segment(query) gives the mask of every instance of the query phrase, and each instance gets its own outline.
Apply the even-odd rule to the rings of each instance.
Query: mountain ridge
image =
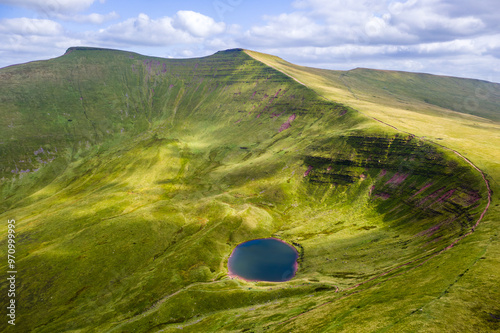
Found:
[[[247,50],[226,50],[207,57],[191,59],[167,59],[103,50],[82,49],[43,63],[29,64],[0,72],[1,119],[6,129],[2,134],[2,218],[15,218],[18,223],[19,246],[18,265],[25,282],[19,293],[19,322],[25,330],[44,332],[75,330],[88,331],[147,331],[157,329],[176,331],[179,326],[194,331],[231,331],[272,329],[278,331],[309,329],[328,331],[341,315],[344,328],[363,330],[369,324],[380,328],[400,325],[416,305],[424,307],[428,299],[437,299],[478,262],[495,267],[494,256],[487,254],[486,239],[495,235],[489,211],[484,222],[470,237],[464,238],[484,215],[489,193],[481,175],[455,154],[407,133],[383,125],[357,111],[348,100],[332,101],[318,95],[315,85],[297,85],[285,68],[275,69],[249,55]],[[244,240],[271,236],[299,244],[305,254],[296,277],[284,284],[246,282],[227,278],[226,262],[233,247]],[[496,314],[495,302],[486,300],[468,311]],[[496,323],[478,315],[476,323],[483,328],[495,328]],[[394,305],[401,311],[389,316]],[[7,238],[1,237],[2,251]],[[438,327],[431,319],[426,324]]]

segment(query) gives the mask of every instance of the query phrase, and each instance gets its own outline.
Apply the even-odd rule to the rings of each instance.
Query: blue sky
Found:
[[[474,2],[467,0],[403,0],[397,1],[375,0],[354,1],[342,0],[193,0],[173,1],[144,0],[138,1],[98,0],[0,0],[0,67],[35,60],[48,59],[62,55],[68,47],[81,45],[121,49],[155,56],[176,58],[205,56],[222,49],[240,47],[277,55],[295,64],[332,69],[350,69],[358,67],[401,70],[483,79],[500,83],[500,7],[497,0],[485,0]]]

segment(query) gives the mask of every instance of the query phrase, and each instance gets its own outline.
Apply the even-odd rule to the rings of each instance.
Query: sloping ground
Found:
[[[500,123],[489,120],[498,118],[499,84],[479,81],[384,71],[358,70],[345,72],[324,70],[297,66],[275,57],[250,51],[245,51],[253,57],[308,85],[325,98],[343,101],[391,128],[406,133],[410,132],[422,137],[428,142],[453,149],[454,153],[475,166],[490,184],[492,204],[480,220],[480,225],[474,233],[460,239],[450,251],[434,258],[414,272],[402,275],[371,291],[357,295],[355,291],[340,302],[328,302],[287,322],[283,331],[304,328],[305,323],[316,322],[315,328],[319,331],[386,331],[403,332],[424,331],[431,332],[454,331],[495,331],[499,329],[500,312],[497,300],[500,296],[497,282],[500,275],[500,260],[499,228],[500,212],[498,201],[498,193],[500,177],[500,161],[498,154]],[[416,93],[402,85],[398,76],[417,81],[424,77],[433,81],[428,86],[442,85],[449,88],[445,81],[452,81],[468,92],[453,100],[448,97],[458,95],[452,90],[446,92],[443,100],[436,104],[461,111],[457,104],[463,101],[466,113],[473,111],[486,118],[465,116],[447,109],[430,107],[426,104],[415,103],[422,95],[421,87]],[[363,76],[383,76],[386,81],[398,82],[398,86],[384,85],[385,93],[375,96],[353,88],[345,78],[356,71]],[[380,79],[370,89],[380,93]],[[358,78],[358,84],[368,87],[368,83]],[[381,97],[392,95],[399,100],[389,100]],[[494,109],[487,108],[481,101],[487,101]],[[432,91],[429,96],[435,101]],[[378,308],[372,304],[382,304]],[[452,101],[455,108],[450,107]]]
[[[484,240],[465,236],[474,228],[486,206],[488,194],[482,175],[457,155],[406,133],[400,133],[345,106],[328,100],[240,50],[228,50],[205,58],[182,60],[152,58],[126,52],[87,48],[72,48],[61,58],[2,69],[0,73],[0,116],[7,130],[1,133],[2,220],[15,219],[18,279],[18,329],[35,332],[86,331],[142,332],[159,330],[204,332],[281,330],[286,331],[374,330],[378,328],[409,328],[418,322],[406,317],[419,306],[440,306],[433,301],[455,285],[484,253]],[[301,252],[300,268],[295,278],[285,283],[254,283],[228,279],[226,265],[229,254],[239,242],[272,235],[294,243]],[[492,302],[483,301],[477,327],[494,328],[497,309]],[[3,225],[0,251],[6,252],[6,229]],[[455,247],[471,244],[457,259]],[[425,318],[422,323],[437,331],[439,326]],[[7,286],[2,285],[0,293],[5,294]],[[492,263],[489,255],[482,261]]]
[[[410,109],[417,112],[437,106],[439,111],[444,109],[475,116],[495,121],[500,121],[500,115],[497,102],[500,98],[500,84],[485,81],[433,75],[427,74],[357,68],[349,71],[331,71],[323,70],[322,74],[332,80],[336,80],[345,85],[357,99],[369,100],[376,103],[397,106]]]
[[[498,107],[500,91],[500,84],[474,80],[442,77],[433,75],[359,69],[350,71],[335,71],[312,68],[294,65],[274,56],[251,51],[245,51],[253,57],[302,82],[328,100],[340,101],[371,117],[404,131],[456,150],[461,151],[474,161],[480,168],[486,170],[498,183],[500,179],[500,162],[497,148],[500,144],[500,128]],[[436,104],[422,102],[426,98]],[[435,94],[436,87],[440,87],[440,94]],[[471,110],[479,116],[471,115]],[[417,89],[409,88],[416,85]],[[467,113],[454,111],[461,110]],[[368,77],[366,82],[363,77]]]

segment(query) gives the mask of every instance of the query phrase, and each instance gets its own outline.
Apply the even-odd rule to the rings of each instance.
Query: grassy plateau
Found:
[[[216,332],[488,332],[500,330],[500,203],[500,84],[482,81],[411,73],[372,70],[332,71],[296,66],[276,57],[241,49],[226,50],[200,59],[166,59],[107,49],[72,47],[60,58],[0,68],[0,270],[1,332]],[[300,254],[297,275],[287,283],[249,282],[228,276],[227,261],[233,249],[243,241],[274,236],[294,245]],[[8,220],[16,220],[16,326],[7,324]]]

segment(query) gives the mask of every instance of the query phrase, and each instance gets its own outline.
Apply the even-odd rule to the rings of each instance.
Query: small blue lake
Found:
[[[273,238],[266,238],[264,239],[257,239],[245,242],[237,246],[233,251],[228,261],[228,269],[230,275],[235,275],[246,280],[259,281],[281,282],[290,280],[295,275],[297,268],[298,253],[294,247],[280,240]]]

